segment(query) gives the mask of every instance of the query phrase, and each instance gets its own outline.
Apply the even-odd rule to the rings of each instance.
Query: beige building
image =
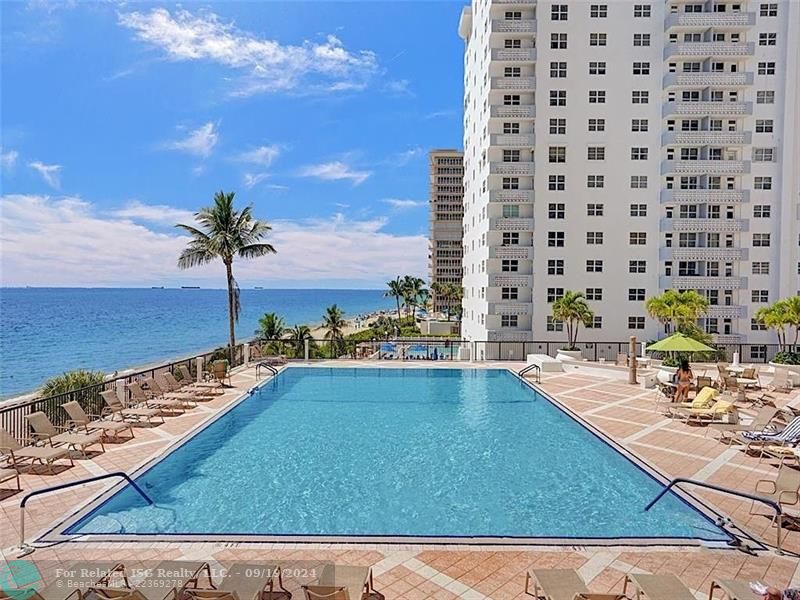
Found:
[[[463,252],[462,239],[463,201],[463,152],[452,149],[438,149],[430,151],[430,223],[429,274],[431,287],[435,283],[451,283],[461,287],[462,283],[462,258]],[[443,312],[449,303],[432,292],[433,308],[434,312]],[[454,310],[460,306],[460,301],[451,303]]]

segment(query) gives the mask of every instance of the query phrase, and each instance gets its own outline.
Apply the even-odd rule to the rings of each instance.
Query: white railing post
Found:
[[[197,372],[197,382],[203,382],[204,361],[204,357],[200,356],[196,358]]]
[[[310,340],[305,338],[304,343],[304,357],[305,361],[309,361],[310,353]]]
[[[127,402],[126,393],[126,386],[124,377],[116,380],[115,385],[115,392],[119,400],[123,402],[123,404]]]
[[[249,366],[250,360],[250,352],[251,348],[249,343],[245,343],[243,346],[243,359],[245,366]]]

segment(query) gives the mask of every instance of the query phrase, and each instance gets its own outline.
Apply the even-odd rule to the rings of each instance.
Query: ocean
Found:
[[[48,378],[67,370],[83,368],[108,372],[192,355],[227,344],[227,291],[219,289],[18,288],[1,288],[0,293],[0,399],[35,390]],[[266,312],[276,312],[289,324],[320,324],[326,307],[335,303],[350,317],[384,308],[391,309],[395,306],[393,298],[384,298],[382,290],[340,290],[242,289],[241,294],[242,309],[237,329],[237,337],[252,337],[259,318]]]

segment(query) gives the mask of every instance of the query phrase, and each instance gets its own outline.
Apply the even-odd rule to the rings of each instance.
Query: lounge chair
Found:
[[[675,403],[672,404],[667,407],[668,413],[674,417],[679,409],[703,409],[710,408],[716,398],[719,394],[719,391],[711,387],[705,387],[697,393],[691,402]]]
[[[384,600],[384,595],[374,589],[371,569],[367,567],[336,565],[326,565],[322,570],[317,583],[301,586],[305,595],[306,600]]]
[[[25,589],[24,585],[29,582],[23,582],[21,587],[15,581],[3,582],[11,585],[6,590],[0,590],[0,599],[23,600],[89,600],[92,596],[89,591],[96,586],[110,586],[112,577],[119,574],[124,585],[127,585],[127,578],[125,574],[123,565],[114,561],[100,561],[82,562],[64,565],[55,561],[49,568],[45,568],[40,574],[41,580],[36,582],[36,588]]]
[[[232,387],[232,384],[227,360],[218,360],[211,363],[209,371],[213,381],[217,382],[224,387]]]
[[[785,428],[778,432],[767,431],[753,432],[745,432],[737,434],[736,442],[737,441],[745,445],[745,452],[749,452],[751,448],[758,448],[768,445],[796,445],[800,440],[800,417],[796,417],[787,424]]]
[[[649,600],[696,600],[694,594],[682,583],[678,577],[672,574],[657,575],[645,574],[636,574],[630,573],[625,576],[623,593],[627,598],[627,589],[629,582],[635,589],[635,596],[631,596],[638,599],[643,597]]]
[[[66,412],[69,418],[66,425],[71,425],[91,431],[100,431],[105,435],[109,435],[119,440],[124,439],[118,434],[127,429],[130,433],[130,438],[135,437],[131,423],[105,418],[101,415],[87,414],[77,401],[72,401],[64,404],[60,407]]]
[[[699,391],[706,387],[713,387],[713,381],[711,377],[703,376],[697,376],[694,388]]]
[[[185,412],[186,408],[186,404],[182,399],[162,397],[160,389],[156,386],[155,381],[151,378],[143,379],[143,384],[147,386],[149,393],[146,392],[138,382],[130,382],[127,387],[130,392],[133,403],[139,406],[154,408],[171,411]]]
[[[209,381],[194,382],[191,373],[186,365],[178,365],[178,369],[182,376],[182,381],[188,382],[187,385],[192,385],[198,387],[202,387],[210,389],[216,389],[221,390],[222,386],[219,382]],[[224,394],[224,391],[220,392]]]
[[[165,422],[164,418],[159,409],[142,407],[128,407],[124,405],[113,390],[104,390],[101,394],[111,414],[118,414],[124,420],[130,420],[137,422],[147,421],[151,425],[155,425],[152,418],[157,417],[161,420],[161,424]]]
[[[738,580],[724,579],[712,580],[709,593],[709,600],[712,600],[715,591],[720,590],[728,600],[762,600],[762,597],[755,594],[751,589],[749,584]]]
[[[86,458],[86,448],[99,444],[105,453],[101,432],[90,432],[86,429],[78,430],[71,430],[54,426],[47,415],[43,411],[38,411],[24,417],[33,431],[33,437],[39,441],[47,441],[51,446],[64,445],[79,452]]]
[[[235,563],[227,569],[225,576],[215,589],[187,588],[181,590],[183,597],[189,600],[289,600],[292,595],[284,586],[280,566],[259,564],[255,565],[240,563]],[[277,574],[277,586],[274,578]]]
[[[61,458],[69,460],[71,466],[75,466],[68,449],[63,447],[43,446],[32,445],[24,446],[15,438],[4,429],[0,427],[0,454],[6,457],[11,467],[18,471],[25,466],[32,466],[37,463],[46,467],[50,473],[54,473],[53,463]],[[26,464],[29,460],[30,465]]]
[[[729,446],[735,438],[737,433],[764,431],[772,421],[780,412],[777,408],[771,407],[764,407],[759,410],[749,424],[731,423],[714,423],[709,425],[709,430],[719,431],[719,441],[726,439]]]
[[[621,594],[596,594],[589,591],[584,581],[574,569],[534,569],[526,574],[525,593],[537,599],[552,600],[624,600],[625,596]],[[533,592],[530,591],[531,582],[533,582]]]
[[[183,384],[176,379],[172,373],[168,372],[165,372],[160,374],[166,383],[170,387],[171,391],[182,391],[192,393],[194,393],[197,400],[205,399],[209,399],[215,395],[214,390],[218,390],[222,393],[220,386],[212,387],[193,383]]]
[[[758,480],[755,485],[755,490],[757,494],[778,503],[782,508],[785,506],[795,506],[800,504],[800,471],[789,468],[783,467],[779,469],[775,480],[765,479]],[[753,509],[755,502],[751,502],[750,514],[753,514]]]
[[[19,476],[19,472],[17,469],[7,468],[0,468],[0,483],[12,480],[12,479],[16,481],[16,488],[13,488],[17,491],[21,491]]]
[[[700,423],[736,423],[738,420],[738,413],[737,408],[732,401],[719,400],[707,408],[679,408],[671,414],[687,423],[693,422]]]
[[[142,582],[133,586],[127,585],[123,587],[106,587],[99,585],[90,588],[90,592],[99,598],[110,600],[163,600],[169,598],[173,600],[182,600],[186,597],[182,592],[199,587],[202,578],[205,588],[214,589],[210,566],[205,562],[175,561],[163,561],[156,564],[153,568],[148,570]]]
[[[792,390],[793,385],[789,377],[789,370],[776,367],[775,366],[773,378],[768,385],[768,391],[772,391],[787,392]]]

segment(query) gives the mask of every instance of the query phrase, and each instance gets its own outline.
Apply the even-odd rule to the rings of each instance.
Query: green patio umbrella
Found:
[[[696,340],[681,333],[676,333],[671,336],[654,343],[646,348],[649,351],[672,352],[713,352],[716,350]]]

